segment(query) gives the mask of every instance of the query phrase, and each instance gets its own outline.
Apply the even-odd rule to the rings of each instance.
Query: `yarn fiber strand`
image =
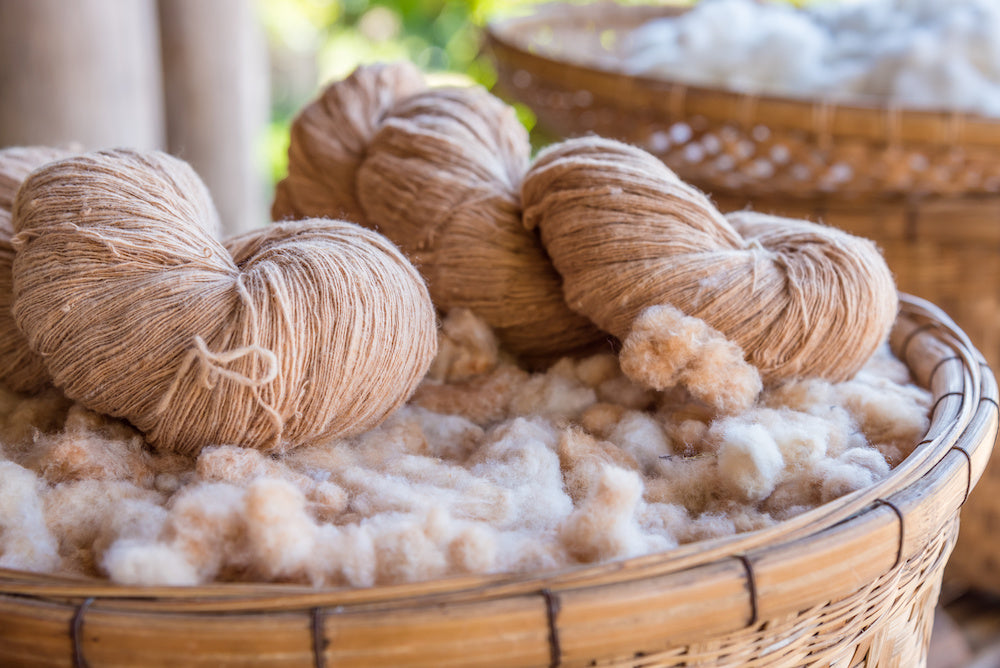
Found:
[[[702,194],[678,179],[664,164],[643,150],[604,138],[583,138],[564,142],[541,153],[524,180],[522,191],[526,226],[540,229],[542,241],[561,276],[568,305],[616,336],[625,340],[643,309],[664,304],[703,321],[740,346],[766,383],[794,377],[819,376],[836,382],[853,376],[886,337],[897,312],[897,296],[890,271],[873,243],[821,225],[743,212],[723,217]]]
[[[340,211],[352,211],[351,218],[388,236],[411,257],[428,282],[433,302],[442,310],[469,307],[493,327],[505,348],[528,359],[552,357],[590,346],[607,338],[586,319],[569,309],[562,298],[560,281],[536,235],[522,226],[519,185],[530,161],[528,136],[511,109],[481,88],[448,88],[421,90],[422,81],[407,87],[397,83],[392,89],[399,96],[389,105],[392,94],[379,95],[377,86],[395,70],[394,83],[413,74],[410,65],[390,65],[359,69],[347,79],[333,84],[294,121],[289,156],[289,172],[272,209],[275,219],[305,215],[334,215]],[[371,123],[345,121],[369,117]],[[325,203],[318,194],[326,191]]]
[[[23,336],[17,328],[12,314],[13,290],[12,268],[15,252],[11,240],[13,233],[11,214],[15,195],[22,182],[32,170],[44,164],[69,156],[71,151],[46,147],[11,147],[0,150],[0,381],[12,389],[21,392],[35,392],[42,389],[51,382],[42,358],[31,350]]]
[[[13,210],[19,248],[14,265],[15,317],[32,348],[44,356],[56,384],[71,398],[96,411],[130,420],[157,447],[189,453],[211,444],[235,444],[273,451],[367,430],[407,398],[424,374],[436,350],[435,313],[419,274],[389,241],[377,234],[343,221],[311,220],[272,226],[232,240],[235,257],[209,233],[215,212],[204,188],[190,188],[196,176],[186,164],[157,152],[108,151],[62,160],[33,173],[22,187]]]

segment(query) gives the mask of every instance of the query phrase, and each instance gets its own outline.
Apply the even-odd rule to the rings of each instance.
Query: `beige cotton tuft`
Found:
[[[95,411],[127,419],[160,448],[189,453],[213,444],[234,444],[275,451],[368,429],[405,401],[427,370],[436,349],[435,314],[421,277],[392,244],[376,233],[342,221],[313,220],[277,225],[232,240],[232,254],[213,237],[218,220],[206,189],[188,165],[161,153],[118,150],[87,154],[53,163],[28,176],[15,202],[14,316],[32,348],[43,356],[56,384],[70,397]]]
[[[897,313],[897,295],[890,271],[873,243],[821,225],[744,212],[722,216],[703,194],[683,182],[655,157],[635,147],[598,137],[565,141],[541,153],[525,178],[522,190],[526,226],[539,229],[543,243],[562,278],[567,303],[613,335],[626,340],[640,314],[650,306],[669,305],[689,316],[702,320],[742,348],[749,362],[758,368],[765,383],[812,375],[839,382],[854,376],[885,339]]]
[[[24,392],[36,392],[48,385],[50,380],[42,358],[30,350],[26,341],[17,328],[11,312],[13,298],[12,269],[14,250],[11,240],[13,229],[11,222],[11,212],[15,195],[22,182],[32,170],[44,164],[69,156],[71,151],[46,147],[11,147],[0,150],[0,380],[13,390]]]
[[[685,315],[670,305],[650,306],[642,311],[633,323],[629,334],[623,343],[620,359],[622,370],[632,379],[656,390],[666,390],[679,385],[687,388],[690,393],[722,413],[735,413],[747,410],[756,400],[762,389],[762,383],[758,370],[744,360],[744,353],[737,345],[711,328],[702,320]]]
[[[513,110],[481,88],[443,88],[426,90],[418,72],[408,64],[364,66],[345,80],[333,84],[297,117],[292,129],[288,176],[279,186],[272,212],[274,219],[341,215],[387,235],[412,257],[425,277],[436,306],[446,311],[458,307],[472,309],[493,327],[506,349],[527,359],[546,358],[593,346],[605,338],[588,320],[569,309],[562,298],[560,280],[535,235],[521,225],[520,182],[529,163],[530,143]]]

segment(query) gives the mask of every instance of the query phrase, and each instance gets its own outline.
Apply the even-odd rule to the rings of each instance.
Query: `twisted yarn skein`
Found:
[[[561,276],[568,305],[627,343],[637,319],[649,307],[668,305],[701,320],[740,346],[766,384],[793,377],[818,376],[837,382],[852,377],[886,337],[897,313],[897,296],[890,271],[873,243],[825,226],[745,212],[722,216],[701,193],[684,183],[656,158],[638,148],[606,139],[584,138],[566,141],[541,153],[525,177],[522,189],[526,226],[539,229],[543,243]],[[643,327],[647,350],[657,348],[656,332]],[[666,364],[665,374],[674,374],[673,365]],[[647,380],[657,369],[645,369]]]
[[[335,217],[371,227],[357,198],[356,174],[365,157],[368,145],[380,126],[383,118],[396,101],[426,89],[422,76],[415,66],[403,62],[391,65],[378,64],[360,68],[348,78],[327,88],[319,98],[300,112],[290,130],[289,161],[289,177],[277,184],[272,210],[272,220],[298,219],[312,217]]]
[[[11,211],[16,193],[22,182],[32,170],[42,165],[71,155],[71,151],[55,148],[36,146],[32,147],[11,147],[0,150],[0,381],[12,389],[21,392],[37,392],[51,382],[42,358],[33,352],[16,326],[11,310],[13,300],[12,267],[15,253],[11,240],[13,229],[11,221]]]
[[[44,357],[55,383],[70,397],[94,410],[129,420],[157,447],[190,454],[209,444],[228,443],[274,451],[367,430],[406,399],[427,370],[436,348],[434,309],[418,273],[389,241],[373,232],[343,221],[313,220],[270,226],[231,241],[234,256],[212,236],[215,211],[200,180],[186,164],[161,153],[117,150],[83,155],[47,165],[27,178],[15,202],[14,316],[32,348]]]
[[[444,310],[457,307],[473,309],[492,326],[506,349],[527,358],[543,358],[587,347],[606,338],[588,320],[569,309],[562,298],[560,281],[536,235],[522,227],[519,186],[529,162],[530,144],[512,110],[481,88],[425,89],[418,72],[408,65],[361,67],[346,80],[333,84],[299,115],[292,127],[288,177],[280,184],[272,212],[274,219],[342,214],[389,236],[413,259],[425,277],[436,306]]]

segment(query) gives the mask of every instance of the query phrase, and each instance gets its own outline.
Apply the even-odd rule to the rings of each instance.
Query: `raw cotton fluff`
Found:
[[[841,382],[856,374],[886,337],[897,313],[897,293],[889,268],[873,243],[821,225],[746,212],[722,216],[703,195],[686,184],[651,154],[632,146],[600,137],[571,139],[543,150],[521,184],[525,224],[540,231],[542,241],[561,277],[568,305],[627,343],[622,365],[632,378],[662,390],[674,384],[675,376],[701,397],[726,410],[739,410],[751,404],[758,386],[752,370],[741,364],[742,353],[767,384],[798,377],[818,376]]]
[[[44,521],[43,506],[40,496],[40,481],[32,472],[9,461],[2,461],[0,465],[0,486],[3,490],[0,500],[0,539],[2,543],[0,554],[0,567],[44,572],[54,570],[58,564],[57,541]]]
[[[499,345],[493,331],[468,309],[454,309],[444,321],[439,338],[439,350],[428,372],[428,376],[437,380],[445,380],[449,381],[464,380],[489,372],[496,367],[499,357]]]
[[[502,352],[494,357],[483,321],[455,310],[441,328],[443,377],[425,380],[413,399],[369,431],[269,455],[235,441],[186,455],[148,449],[133,427],[73,405],[1,391],[0,405],[0,564],[17,568],[106,577],[118,583],[186,585],[233,580],[362,586],[409,582],[465,573],[535,572],[659,552],[681,544],[766,527],[884,478],[927,429],[930,396],[909,383],[905,368],[883,348],[857,376],[841,384],[812,378],[765,389],[750,408],[723,416],[682,389],[657,392],[639,387],[625,376],[611,354],[564,360],[535,375],[514,367]],[[9,426],[15,418],[31,428]],[[478,360],[472,368],[455,360]]]
[[[214,239],[217,217],[204,185],[186,164],[161,153],[118,150],[83,155],[52,163],[32,173],[22,185],[14,205],[17,254],[14,264],[15,319],[32,349],[43,355],[55,384],[71,398],[98,412],[127,419],[159,448],[192,453],[207,445],[233,443],[274,451],[369,429],[406,400],[426,371],[436,349],[434,310],[421,277],[386,238],[351,223],[317,219],[271,226],[231,240],[229,250]]]
[[[50,380],[41,357],[32,351],[16,326],[11,311],[13,299],[12,267],[14,258],[14,248],[11,242],[13,231],[11,215],[15,195],[22,182],[32,170],[44,164],[71,155],[69,151],[45,147],[13,147],[0,149],[0,381],[16,391],[35,392],[49,384]]]
[[[272,213],[275,220],[341,216],[387,235],[414,261],[426,279],[435,304],[444,311],[457,307],[472,309],[489,323],[507,349],[528,359],[547,359],[600,342],[605,337],[585,318],[568,309],[562,298],[559,280],[536,236],[522,226],[518,190],[531,153],[527,135],[512,109],[481,88],[425,88],[421,75],[411,64],[362,66],[345,80],[330,85],[315,102],[305,108],[292,124],[288,176],[278,186]]]
[[[679,17],[653,20],[630,33],[624,41],[623,59],[605,62],[634,74],[657,75],[701,85],[719,86],[745,92],[832,98],[844,101],[874,101],[912,108],[967,110],[991,116],[1000,115],[1000,7],[991,0],[868,0],[864,2],[819,3],[800,10],[785,4],[750,0],[705,0]]]
[[[687,316],[670,305],[650,306],[638,315],[624,342],[621,354],[622,369],[630,377],[654,389],[663,390],[682,384],[696,397],[724,412],[740,412],[753,404],[763,386],[757,369],[746,362],[741,349],[701,320]]]

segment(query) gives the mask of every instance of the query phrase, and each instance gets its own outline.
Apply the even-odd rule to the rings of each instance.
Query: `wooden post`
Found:
[[[254,12],[254,3],[247,0],[160,0],[159,8],[167,117],[168,145],[170,152],[190,162],[206,182],[219,210],[225,234],[232,234],[265,223],[268,209],[264,200],[264,169],[258,156],[261,136],[268,118],[267,58],[265,42]]]
[[[122,146],[141,148],[161,148],[164,137],[162,93],[155,0],[0,0],[0,146],[36,144],[58,145],[76,142],[89,149]]]

